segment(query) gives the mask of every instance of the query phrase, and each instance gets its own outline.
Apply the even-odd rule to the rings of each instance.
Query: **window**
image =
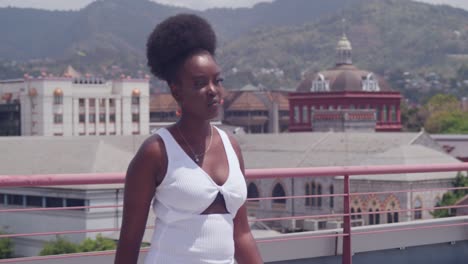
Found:
[[[300,111],[298,106],[295,106],[294,109],[294,122],[296,123],[300,123],[300,118],[299,114],[300,115],[299,111]]]
[[[329,201],[329,206],[332,210],[334,207],[334,197],[335,196],[330,196]],[[332,195],[334,194],[334,187],[332,184],[329,188],[329,193]]]
[[[309,183],[306,183],[305,188],[305,195],[307,196],[311,194],[311,192],[310,187],[311,187]],[[310,197],[306,197],[305,200],[305,204],[306,206],[310,206],[311,204],[311,199]]]
[[[42,202],[43,200],[41,196],[26,196],[26,206],[39,207],[43,207],[43,203]]]
[[[285,193],[284,189],[280,183],[277,183],[274,188],[272,194],[273,197],[282,197],[286,196]],[[280,199],[274,199],[273,202],[275,204],[286,204],[286,199],[282,198]]]
[[[398,211],[400,207],[399,206],[399,202],[397,198],[395,196],[391,195],[387,200],[388,201],[386,207],[385,205],[385,210],[387,210],[387,223],[397,223],[399,220],[399,215]]]
[[[3,194],[0,194],[0,205],[6,204],[5,203],[5,196],[7,195]]]
[[[66,203],[66,207],[72,207],[85,206],[85,200],[81,199],[66,199],[65,201]]]
[[[63,95],[54,95],[54,105],[62,105],[63,103]]]
[[[62,198],[50,197],[46,197],[46,207],[63,207],[63,200]]]
[[[115,99],[109,99],[109,106],[111,107],[115,107]]]
[[[132,122],[139,122],[140,121],[139,116],[139,114],[132,114]]]
[[[140,103],[140,98],[137,96],[132,96],[132,105],[139,105]]]
[[[100,99],[99,100],[99,106],[102,108],[106,107],[105,106],[105,101],[107,101],[103,98],[102,98]]]
[[[54,124],[62,124],[63,122],[63,115],[61,114],[54,114]]]
[[[311,89],[311,92],[325,92],[330,90],[329,85],[329,83],[322,74],[318,74],[317,78],[313,81]]]
[[[105,114],[104,113],[100,113],[99,116],[99,122],[101,123],[105,123]]]
[[[317,186],[317,195],[322,195],[322,186],[323,185],[319,184]],[[322,207],[322,197],[317,197],[317,205],[318,207]]]
[[[18,195],[8,194],[7,197],[7,204],[10,205],[17,205],[22,206],[23,204],[23,200],[24,196],[22,195]]]
[[[312,182],[311,185],[311,195],[316,195],[316,186],[315,182]],[[311,197],[311,206],[316,206],[316,199],[318,198],[314,197]]]
[[[356,215],[354,215],[355,211],[354,208],[351,208],[350,213],[351,211],[351,219],[355,219],[356,217]]]
[[[88,119],[89,123],[95,123],[95,115],[96,114],[92,113],[90,114],[89,115],[89,121]]]
[[[110,113],[109,120],[111,123],[115,123],[116,118],[115,113],[112,113],[111,115]]]
[[[422,219],[422,203],[420,199],[419,198],[415,200],[414,205],[414,210],[415,208],[414,215],[414,219],[419,220],[417,219]]]
[[[387,106],[385,105],[383,105],[382,110],[382,120],[383,122],[387,122],[388,120],[387,110]]]
[[[390,121],[392,122],[396,122],[397,120],[396,107],[397,106],[393,105],[391,107],[391,119]]]
[[[371,92],[374,91],[380,91],[380,88],[377,80],[373,74],[374,73],[369,73],[368,75],[363,77],[362,80],[362,90],[365,91]]]
[[[90,98],[92,99],[89,99],[89,106],[91,107],[95,107],[96,103],[94,98]]]
[[[251,182],[248,186],[248,189],[247,198],[259,198],[259,192],[257,187],[256,184],[252,183]],[[249,201],[252,202],[260,202],[257,200],[252,200],[254,201]]]
[[[308,108],[307,106],[303,106],[302,109],[302,123],[307,123],[309,122],[308,117]]]
[[[80,98],[79,101],[79,107],[84,107],[85,105],[85,99],[84,98]]]
[[[84,123],[85,121],[85,114],[79,114],[79,123]]]
[[[63,93],[62,89],[58,88],[57,88],[54,90],[53,97],[54,95],[53,100],[54,105],[62,105],[63,103]]]
[[[369,211],[369,216],[368,214],[369,221],[368,219],[369,225],[374,225],[374,217],[373,210],[371,209],[367,210]]]
[[[376,209],[375,212],[376,212],[375,215],[375,224],[380,224],[380,212],[379,214],[380,210],[378,209]]]
[[[375,110],[376,115],[376,119],[377,121],[381,121],[382,120],[380,108],[379,106],[376,106],[376,112]]]

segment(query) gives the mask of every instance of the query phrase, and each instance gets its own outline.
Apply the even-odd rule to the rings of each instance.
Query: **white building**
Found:
[[[106,81],[94,78],[51,77],[44,76],[36,78],[26,77],[22,79],[0,81],[0,104],[20,103],[20,117],[21,135],[26,136],[32,135],[47,136],[73,136],[96,135],[118,135],[149,134],[149,79],[133,79],[124,77],[113,81]]]

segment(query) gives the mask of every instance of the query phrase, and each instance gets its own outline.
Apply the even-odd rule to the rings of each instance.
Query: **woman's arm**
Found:
[[[122,225],[114,264],[136,264],[138,259],[139,252],[143,235],[145,231],[148,214],[152,199],[154,195],[157,184],[157,177],[160,166],[161,154],[161,147],[157,136],[152,136],[144,142],[130,163],[127,172],[125,182],[124,201]]]
[[[254,239],[250,229],[250,226],[248,222],[246,205],[245,204],[240,207],[234,219],[234,231],[235,253],[235,257],[236,261],[240,264],[259,264],[263,263],[262,259],[258,250],[255,239]],[[242,173],[245,175],[245,169],[243,157],[239,146],[236,140],[231,136],[229,136],[232,145],[238,157]]]

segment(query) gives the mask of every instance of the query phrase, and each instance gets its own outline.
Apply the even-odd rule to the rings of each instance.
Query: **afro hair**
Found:
[[[157,77],[169,83],[174,81],[179,67],[187,57],[196,51],[203,50],[208,52],[213,56],[215,55],[216,45],[216,36],[210,24],[204,19],[196,15],[190,14],[180,14],[170,17],[158,24],[150,35],[147,42],[147,54],[148,65],[152,73]]]

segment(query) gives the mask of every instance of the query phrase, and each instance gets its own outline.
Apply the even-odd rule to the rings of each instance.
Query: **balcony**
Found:
[[[394,175],[405,173],[431,173],[468,171],[468,163],[452,164],[365,166],[299,168],[275,169],[252,169],[247,171],[247,182],[255,182],[282,178],[297,179],[323,177],[332,177],[342,183],[342,190],[336,188],[335,192],[326,194],[291,195],[248,198],[248,206],[250,210],[258,209],[261,202],[270,204],[282,214],[279,216],[251,218],[252,229],[265,263],[345,263],[452,263],[465,263],[468,256],[468,216],[461,216],[437,219],[413,220],[409,217],[406,221],[403,216],[411,216],[418,212],[428,212],[438,209],[455,209],[468,207],[467,205],[458,205],[435,208],[431,206],[394,209],[378,213],[383,216],[387,214],[401,214],[400,222],[375,225],[365,225],[366,221],[357,220],[356,215],[365,219],[377,213],[372,211],[352,212],[352,201],[354,197],[363,196],[383,195],[383,191],[353,192],[353,179],[369,175],[375,176]],[[10,219],[8,232],[0,238],[11,237],[16,243],[36,242],[52,240],[57,234],[79,240],[100,233],[108,237],[117,237],[120,223],[121,211],[123,174],[106,174],[20,175],[0,175],[0,186],[2,195],[23,192],[23,199],[7,199],[8,196],[2,196],[5,203],[0,209],[0,222],[3,226]],[[112,263],[114,251],[104,251],[39,257],[35,256],[0,260],[1,263]],[[286,210],[296,201],[307,199],[329,199],[333,197],[337,207],[329,213],[321,214],[295,215]],[[433,187],[415,186],[411,189],[397,189],[389,191],[398,194],[434,193],[440,191],[466,190],[468,187]],[[27,195],[38,197],[40,190],[45,191],[44,196],[54,194],[64,197],[62,202],[52,199],[48,205],[45,198],[34,207],[27,207]],[[257,227],[275,223],[282,223],[288,232],[262,232]],[[328,224],[332,229],[322,229],[317,226],[306,228],[307,224],[328,218]],[[146,237],[150,235],[153,229],[151,220],[149,220]],[[96,221],[96,215],[107,215],[104,221]],[[146,250],[143,248],[139,263],[143,263]],[[303,232],[294,232],[299,225]],[[22,223],[26,225],[20,228],[13,227]],[[320,229],[317,231],[303,231],[306,229]],[[77,203],[79,197],[83,198],[83,202]],[[75,199],[69,203],[66,199]],[[283,200],[289,203],[279,202]]]

